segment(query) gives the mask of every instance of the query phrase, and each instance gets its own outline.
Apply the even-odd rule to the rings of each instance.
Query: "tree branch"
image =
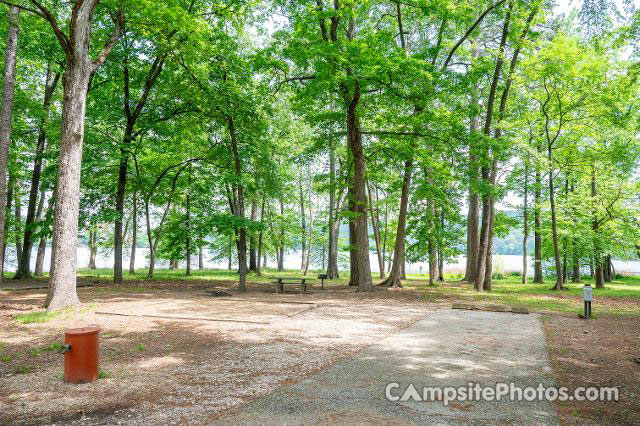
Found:
[[[99,55],[92,61],[91,69],[91,73],[94,73],[98,68],[106,59],[117,42],[121,35],[122,29],[124,22],[124,9],[123,2],[121,2],[118,10],[116,18],[114,20],[115,28],[110,39],[107,43],[103,48]]]
[[[499,1],[485,10],[477,19],[474,23],[454,46],[449,53],[442,67],[443,72],[446,69],[449,63],[456,51],[464,42],[483,20],[489,12],[499,6],[507,0],[499,0]]]
[[[30,0],[31,2],[40,12],[38,15],[42,17],[48,21],[54,32],[59,41],[60,45],[67,55],[71,55],[72,53],[71,47],[69,39],[60,28],[57,23],[56,19],[50,11],[36,0]]]
[[[5,4],[12,7],[15,7],[21,10],[27,11],[43,18],[45,18],[43,14],[37,10],[33,9],[20,5],[10,2],[4,0],[0,0],[0,4]]]

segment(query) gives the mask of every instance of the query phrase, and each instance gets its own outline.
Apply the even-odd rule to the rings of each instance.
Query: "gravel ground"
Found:
[[[0,310],[0,338],[3,353],[11,359],[0,362],[0,424],[121,424],[205,424],[231,408],[241,405],[305,378],[410,325],[433,310],[415,297],[407,294],[397,297],[392,292],[381,289],[373,295],[363,296],[350,289],[341,289],[305,295],[292,294],[276,295],[265,292],[252,292],[227,298],[210,298],[198,289],[168,289],[144,291],[113,288],[78,289],[84,308],[45,323],[17,324],[13,319],[16,313],[39,310],[45,295],[42,291],[3,292]],[[101,327],[101,367],[107,377],[91,384],[71,385],[62,382],[62,355],[44,350],[47,344],[60,340],[65,328],[91,324]],[[100,312],[134,315],[177,316],[193,320],[177,320],[136,316],[105,315]],[[223,319],[229,322],[207,321],[211,319]]]

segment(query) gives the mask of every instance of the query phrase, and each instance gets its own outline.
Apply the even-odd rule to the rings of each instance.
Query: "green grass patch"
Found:
[[[44,347],[44,351],[49,352],[56,352],[61,353],[63,349],[63,343],[59,341],[57,341],[47,345]]]
[[[62,315],[62,311],[40,311],[36,312],[32,312],[21,314],[19,314],[14,317],[15,321],[22,324],[39,323],[43,323],[59,317]]]
[[[525,307],[534,312],[562,312],[576,315],[582,311],[582,288],[585,283],[593,284],[593,280],[585,276],[582,283],[567,283],[567,291],[552,291],[554,278],[547,276],[544,284],[522,283],[520,274],[495,274],[492,291],[480,293],[474,291],[470,284],[459,284],[462,274],[447,274],[445,283],[435,282],[432,286],[428,285],[428,274],[408,274],[404,284],[405,288],[421,291],[425,301],[439,302],[448,301],[513,305]],[[238,275],[235,270],[213,269],[193,270],[191,276],[186,276],[184,269],[173,270],[157,269],[152,279],[147,279],[147,269],[137,269],[134,274],[124,273],[125,286],[107,285],[96,289],[100,292],[147,292],[155,290],[144,283],[151,282],[170,282],[209,281],[213,283],[225,281],[238,282]],[[621,277],[605,285],[604,289],[593,289],[593,314],[630,315],[640,316],[640,277]],[[251,273],[247,275],[248,282],[265,283],[270,282],[275,277],[298,277],[303,274],[297,270],[291,270],[280,272],[271,268],[263,268],[261,276]],[[113,275],[112,269],[103,269],[95,270],[81,269],[77,274],[82,277],[98,277],[109,280]],[[342,271],[342,279],[325,281],[325,286],[346,285],[348,281],[348,271]],[[318,270],[308,271],[307,277],[318,285],[317,274],[323,272]],[[372,277],[375,285],[380,281],[378,274],[373,272]]]
[[[33,371],[33,367],[27,365],[23,365],[19,367],[15,370],[16,375],[17,374],[29,374]]]
[[[429,286],[424,277],[414,276],[409,276],[404,286],[424,292],[424,300],[432,302],[454,301],[459,302],[513,305],[527,307],[530,311],[539,312],[554,312],[569,313],[577,315],[583,311],[582,289],[587,280],[582,283],[568,283],[566,291],[551,290],[553,283],[536,284],[532,283],[522,284],[520,277],[508,276],[502,279],[493,279],[492,292],[476,292],[471,284],[452,283],[448,282],[440,283],[436,286]],[[634,277],[625,277],[606,284],[604,289],[593,289],[593,311],[595,315],[601,314],[633,316],[640,316],[640,278]]]

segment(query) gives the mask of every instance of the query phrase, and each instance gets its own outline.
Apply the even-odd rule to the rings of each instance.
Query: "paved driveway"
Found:
[[[308,425],[312,424],[333,425],[384,424],[392,425],[421,424],[457,425],[462,424],[558,424],[552,403],[544,401],[477,401],[451,402],[446,406],[440,401],[388,401],[385,396],[386,385],[395,381],[399,387],[392,390],[393,395],[401,394],[412,383],[421,395],[423,386],[469,386],[470,381],[485,386],[512,382],[519,387],[553,385],[540,318],[537,314],[522,315],[507,313],[453,310],[442,310],[432,314],[399,333],[368,347],[352,357],[344,360],[294,385],[285,387],[269,395],[230,412],[217,420],[218,424]]]

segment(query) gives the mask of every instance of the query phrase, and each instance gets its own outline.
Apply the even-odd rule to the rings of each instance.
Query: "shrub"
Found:
[[[501,272],[495,272],[492,274],[492,278],[495,279],[500,280],[505,278],[504,274]]]

